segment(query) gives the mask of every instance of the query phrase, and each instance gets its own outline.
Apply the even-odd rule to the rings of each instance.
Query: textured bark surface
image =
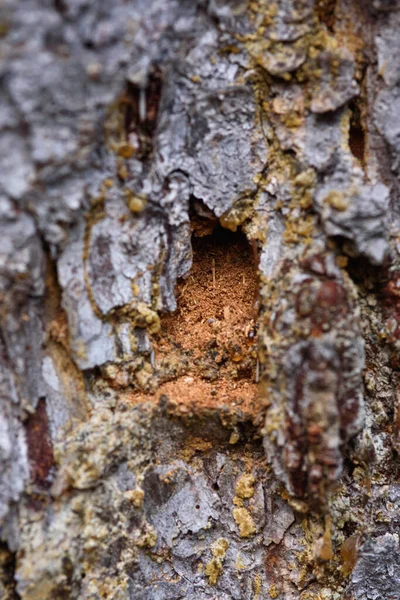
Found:
[[[0,7],[0,304],[0,599],[256,600],[269,597],[290,600],[400,600],[399,368],[400,334],[400,119],[400,3],[396,0],[116,0],[107,3],[88,0],[5,0]]]

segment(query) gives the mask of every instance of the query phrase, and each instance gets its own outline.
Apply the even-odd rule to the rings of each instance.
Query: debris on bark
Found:
[[[400,447],[399,361],[400,317],[399,198],[400,104],[399,25],[400,2],[392,0],[274,0],[136,0],[95,3],[86,0],[6,1],[1,9],[0,188],[0,350],[0,597],[26,600],[67,598],[124,600],[233,599],[337,600],[400,599],[398,526],[400,509],[398,452]]]

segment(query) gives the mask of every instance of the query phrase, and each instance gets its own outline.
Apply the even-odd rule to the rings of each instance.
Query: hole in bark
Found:
[[[355,158],[358,159],[362,166],[364,164],[365,146],[365,133],[362,124],[361,116],[361,112],[359,106],[355,101],[350,106],[352,113],[350,120],[349,139],[349,146],[352,153]]]
[[[1,598],[13,600],[19,599],[20,597],[16,590],[15,569],[16,571],[16,557],[15,553],[10,552],[6,543],[0,541],[0,563],[1,585],[0,589],[4,591],[5,596],[2,595]]]
[[[257,358],[254,332],[256,327],[258,282],[252,249],[243,233],[239,231],[235,233],[222,228],[216,219],[203,208],[192,212],[192,232],[193,266],[189,273],[178,282],[176,292],[178,307],[174,313],[163,318],[158,353],[159,360],[168,355],[170,366],[175,358],[178,378],[174,381],[164,385],[169,387],[167,395],[209,406],[222,403],[243,405],[254,399]],[[188,372],[179,378],[179,364],[183,357],[189,365]]]
[[[158,111],[162,88],[162,75],[161,71],[158,67],[154,67],[149,77],[146,88],[127,81],[125,100],[125,107],[124,124],[126,139],[135,150],[135,155],[142,159],[149,155],[152,151],[153,136],[157,123]]]
[[[61,14],[66,14],[68,8],[64,0],[54,0],[54,6],[57,12],[58,12]]]
[[[215,217],[197,209],[191,216],[192,233],[193,264],[189,273],[178,282],[176,292],[178,307],[174,314],[166,316],[163,321],[163,330],[166,337],[185,350],[191,352],[198,365],[202,362],[202,349],[215,365],[235,364],[234,375],[236,379],[238,370],[242,371],[242,376],[252,380],[253,375],[251,367],[254,361],[247,362],[249,350],[254,345],[255,339],[254,334],[257,316],[256,305],[258,297],[258,283],[253,250],[242,231],[233,232],[223,228]]]
[[[346,269],[353,282],[365,293],[381,294],[382,289],[386,284],[388,280],[388,271],[386,265],[382,266],[373,265],[366,257],[360,256],[351,257],[350,255]]]
[[[233,232],[223,228],[216,217],[201,203],[194,201],[191,213],[193,262],[191,270],[176,285],[177,310],[161,318],[161,331],[154,342],[155,356],[155,369],[159,376],[160,385],[155,395],[157,400],[164,395],[174,402],[197,411],[224,407],[237,407],[253,416],[258,413],[259,405],[256,399],[257,343],[256,327],[257,323],[258,291],[257,263],[252,246],[242,231]]]

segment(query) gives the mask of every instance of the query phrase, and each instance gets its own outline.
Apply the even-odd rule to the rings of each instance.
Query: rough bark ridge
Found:
[[[265,597],[291,600],[400,599],[399,524],[400,520],[399,451],[400,228],[399,183],[400,124],[400,2],[396,0],[116,0],[107,3],[88,0],[4,0],[1,7],[0,186],[1,385],[0,422],[0,597],[6,599],[257,600]]]

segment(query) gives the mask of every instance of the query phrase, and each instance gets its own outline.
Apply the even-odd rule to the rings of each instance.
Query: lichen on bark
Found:
[[[399,299],[399,87],[398,30],[400,7],[399,1],[263,0],[136,0],[95,3],[88,0],[6,1],[1,8],[0,189],[0,320],[0,597],[28,600],[53,598],[144,600],[281,598],[287,600],[400,599],[398,526],[400,506],[397,453],[400,447],[398,359],[400,327]]]

